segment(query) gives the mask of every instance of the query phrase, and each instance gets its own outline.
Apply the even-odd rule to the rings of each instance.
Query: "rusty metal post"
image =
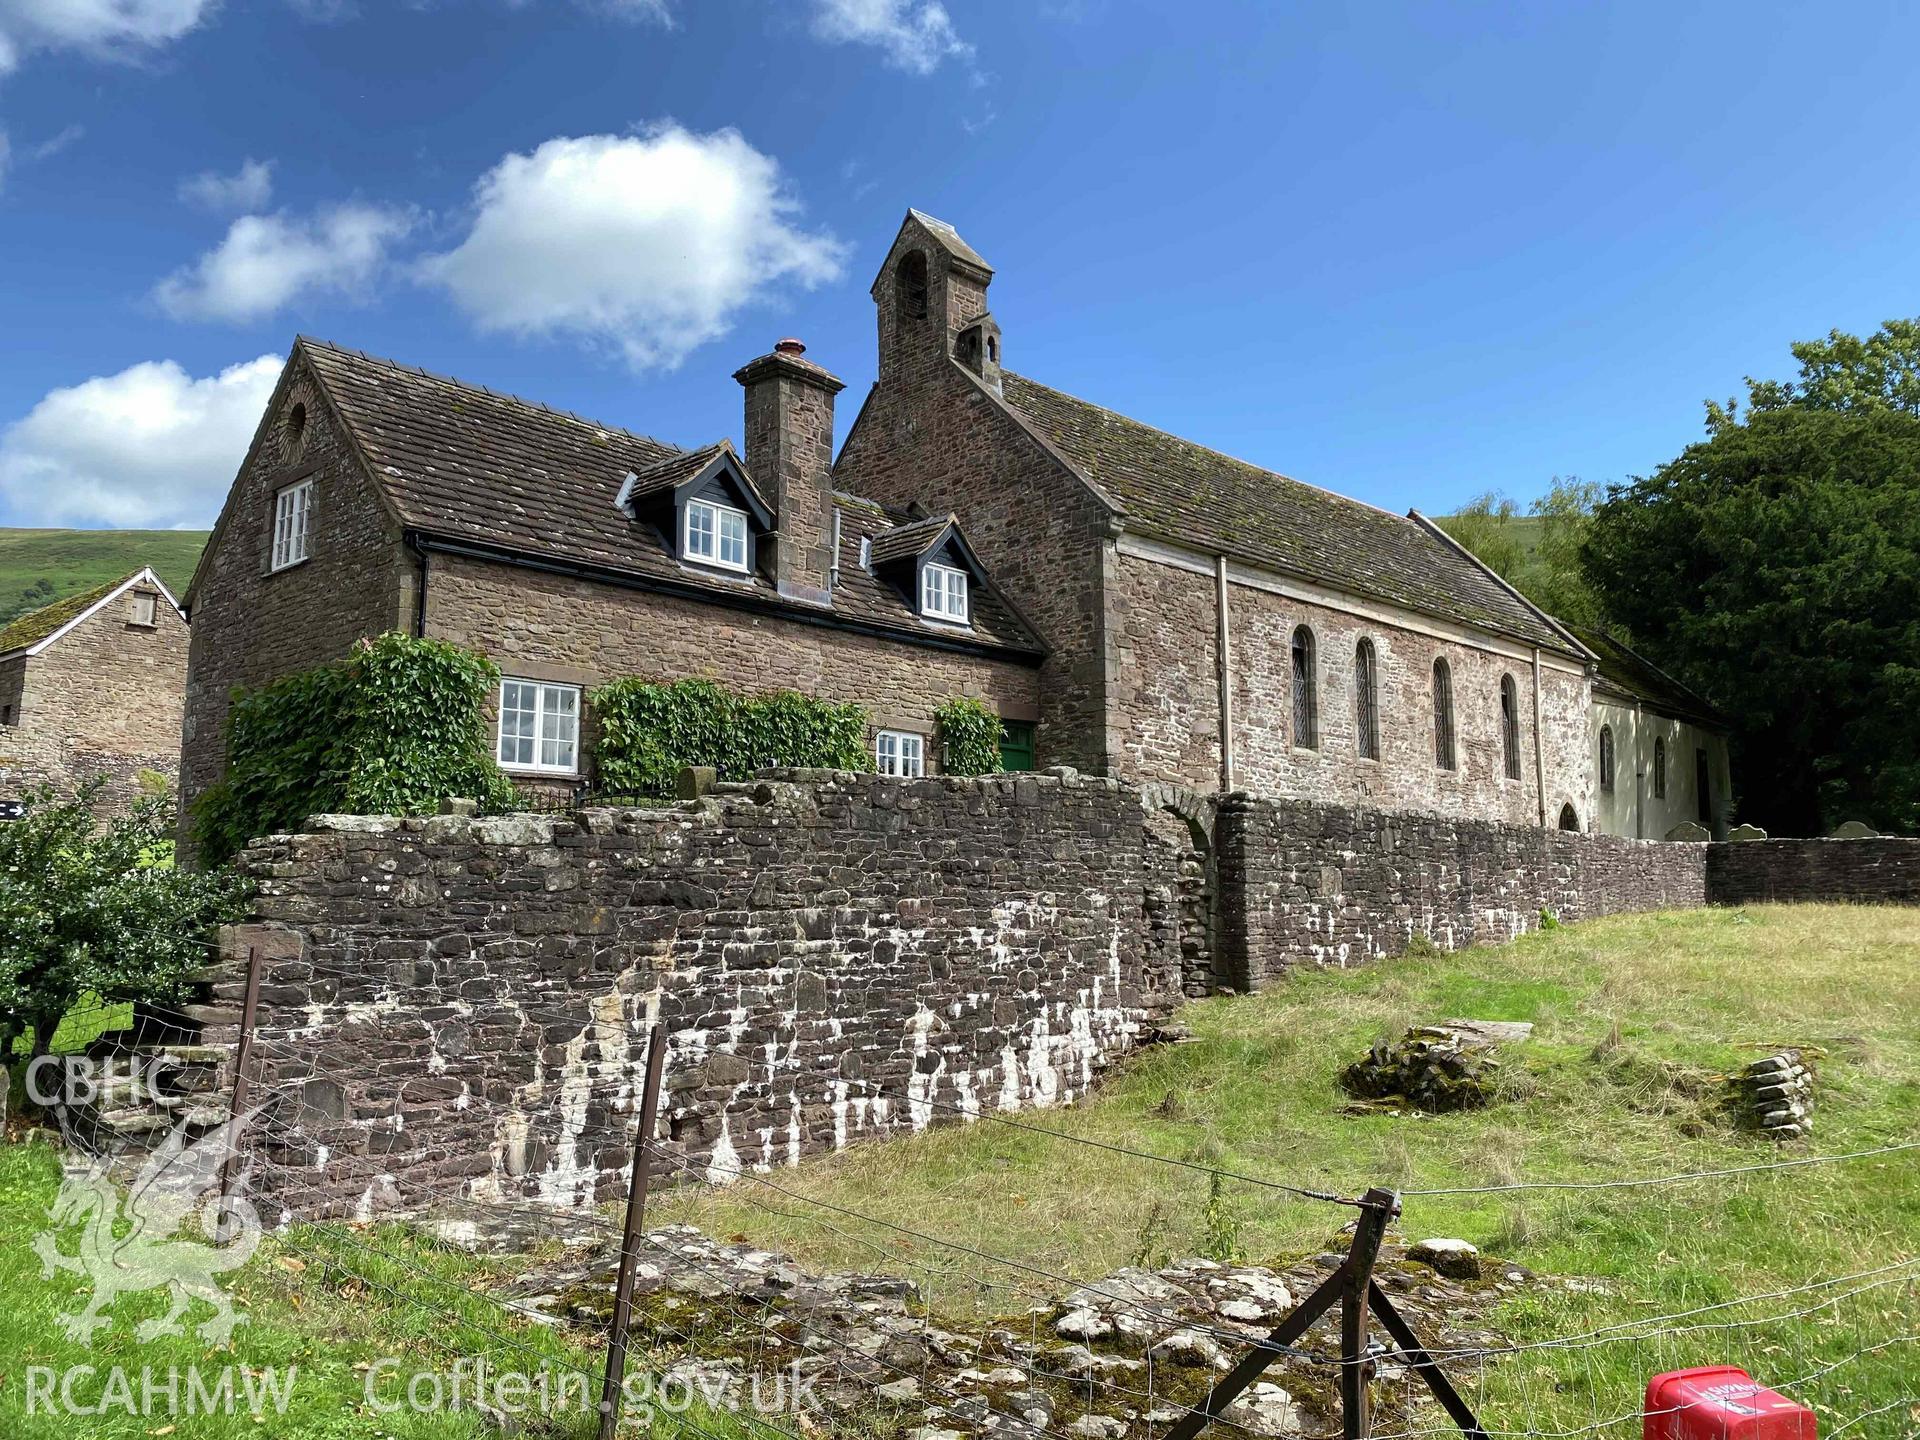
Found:
[[[234,1078],[224,1138],[225,1144],[220,1173],[221,1234],[217,1237],[222,1244],[226,1239],[224,1217],[230,1201],[233,1173],[238,1158],[240,1119],[249,1093],[248,1069],[254,1037],[261,979],[262,953],[258,944],[248,946],[248,960],[240,1032],[234,1055]]]
[[[1368,1351],[1368,1314],[1372,1275],[1387,1225],[1399,1214],[1400,1204],[1396,1193],[1376,1188],[1362,1196],[1362,1209],[1342,1275],[1341,1313],[1342,1325],[1340,1386],[1343,1420],[1343,1440],[1369,1440],[1371,1429],[1368,1387],[1373,1367]]]
[[[598,1440],[614,1440],[618,1428],[626,1365],[634,1281],[633,1270],[643,1233],[649,1174],[648,1155],[654,1137],[666,1050],[666,1026],[657,1020],[650,1031],[644,1088],[633,1150],[631,1185],[621,1251],[607,1365],[599,1409]]]

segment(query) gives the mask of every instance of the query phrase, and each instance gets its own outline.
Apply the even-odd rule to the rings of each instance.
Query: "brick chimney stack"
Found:
[[[841,380],[804,357],[805,346],[797,339],[782,339],[771,352],[744,365],[733,377],[745,388],[744,460],[756,483],[776,507],[778,528],[775,538],[775,579],[781,595],[821,604],[830,604],[834,523],[831,474],[835,396],[845,387]]]

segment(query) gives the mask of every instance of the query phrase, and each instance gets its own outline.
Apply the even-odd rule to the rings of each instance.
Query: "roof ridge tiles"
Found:
[[[490,397],[588,426],[675,451],[683,448],[672,442],[618,425],[607,423],[512,392],[495,390],[484,384],[429,370],[423,367],[336,343],[302,332],[296,335],[296,343],[338,354],[356,357],[371,364],[418,376],[427,380],[485,394]]]

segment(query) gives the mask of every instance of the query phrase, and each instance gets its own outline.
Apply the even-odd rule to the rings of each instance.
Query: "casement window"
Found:
[[[748,567],[748,517],[743,511],[705,500],[691,500],[685,507],[682,552],[685,559],[745,573]]]
[[[1508,779],[1517,780],[1522,778],[1517,687],[1511,675],[1502,675],[1500,692],[1504,773]]]
[[[523,772],[573,775],[577,769],[581,688],[519,679],[505,679],[501,686],[496,757],[503,768]]]
[[[1454,705],[1450,666],[1445,658],[1437,658],[1433,668],[1433,695],[1435,758],[1438,769],[1452,771],[1457,768]]]
[[[156,596],[150,593],[136,592],[130,597],[128,623],[134,627],[153,628],[156,623]]]
[[[1291,650],[1294,744],[1295,748],[1314,749],[1318,748],[1317,717],[1317,673],[1314,638],[1310,629],[1303,624],[1293,632]]]
[[[922,736],[914,733],[882,730],[877,733],[875,741],[876,770],[879,775],[906,778],[920,777],[924,772],[924,741]]]
[[[1378,760],[1380,756],[1378,713],[1377,663],[1373,641],[1363,638],[1356,644],[1355,661],[1355,695],[1357,747],[1361,759]]]
[[[276,498],[271,561],[271,569],[277,571],[308,559],[310,519],[312,504],[312,483],[309,479],[280,491]]]
[[[921,591],[921,613],[926,617],[965,624],[969,619],[968,573],[952,566],[929,564],[923,569]]]

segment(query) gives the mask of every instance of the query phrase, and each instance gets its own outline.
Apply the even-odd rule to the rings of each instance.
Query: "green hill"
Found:
[[[151,566],[178,599],[183,594],[209,534],[202,531],[79,530],[0,528],[0,624],[28,611],[119,578],[144,565]]]

